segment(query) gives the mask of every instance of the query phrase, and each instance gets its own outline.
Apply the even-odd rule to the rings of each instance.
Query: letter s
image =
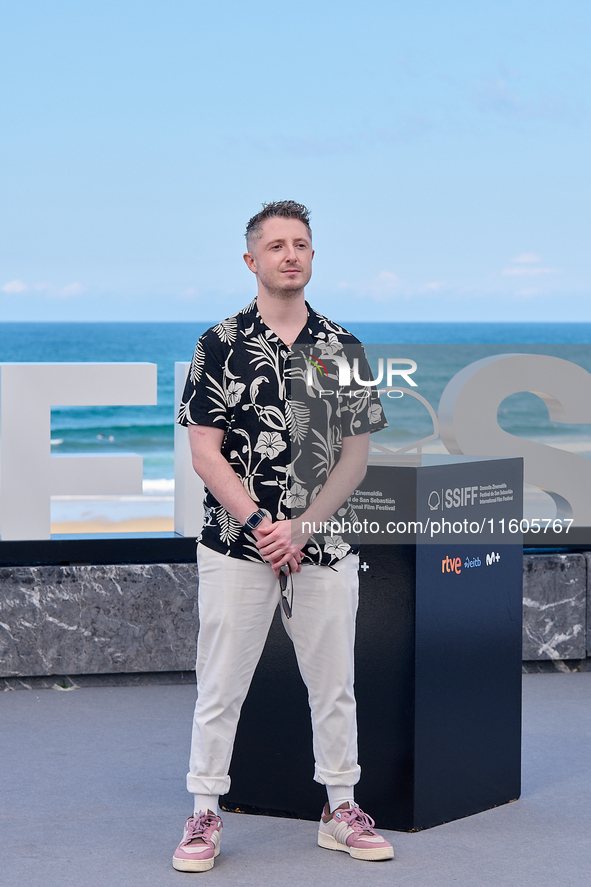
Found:
[[[576,364],[560,358],[536,354],[502,354],[485,358],[468,365],[452,378],[442,393],[438,411],[441,438],[450,453],[502,457],[524,457],[524,482],[545,490],[555,500],[558,518],[573,518],[576,526],[591,526],[591,461],[583,457],[510,434],[500,428],[497,419],[499,405],[506,397],[519,392],[531,392],[544,400],[552,422],[571,423],[591,423],[591,374]]]

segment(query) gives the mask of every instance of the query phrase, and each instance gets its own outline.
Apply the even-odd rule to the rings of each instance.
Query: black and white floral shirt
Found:
[[[242,482],[252,501],[274,521],[301,514],[321,489],[339,457],[343,437],[380,430],[387,425],[376,389],[339,385],[337,361],[344,354],[352,366],[355,358],[358,377],[372,379],[363,349],[358,340],[339,325],[316,313],[309,305],[307,323],[290,349],[263,322],[255,302],[205,332],[197,343],[179,411],[178,422],[183,425],[204,425],[224,429],[222,452]],[[231,557],[261,561],[254,536],[220,505],[206,489],[204,524],[200,540],[204,545]],[[331,565],[351,551],[351,545],[338,535],[314,534],[305,547],[303,563]],[[347,502],[338,513],[341,520],[345,514],[356,519]]]

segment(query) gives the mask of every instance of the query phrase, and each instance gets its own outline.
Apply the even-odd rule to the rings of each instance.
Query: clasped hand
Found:
[[[302,549],[306,543],[308,537],[298,533],[295,524],[292,520],[282,520],[273,522],[267,518],[255,529],[254,533],[257,543],[257,547],[264,560],[270,563],[276,576],[278,577],[282,566],[287,565],[292,573],[301,571]]]

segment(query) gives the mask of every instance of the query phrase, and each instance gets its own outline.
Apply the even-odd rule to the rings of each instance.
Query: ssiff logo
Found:
[[[473,485],[460,488],[449,488],[444,491],[432,491],[428,498],[428,506],[431,511],[442,510],[477,504],[478,485]]]
[[[446,555],[446,558],[442,559],[442,573],[447,572],[453,572],[459,575],[461,573],[462,565],[460,557],[452,558]]]

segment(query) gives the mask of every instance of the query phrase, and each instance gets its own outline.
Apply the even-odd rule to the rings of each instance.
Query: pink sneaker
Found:
[[[362,811],[358,805],[350,807],[343,805],[330,814],[328,804],[324,808],[320,821],[318,836],[318,844],[323,848],[348,852],[353,858],[374,861],[394,858],[394,853],[392,846],[374,830],[375,821]]]
[[[215,857],[219,855],[222,829],[222,819],[209,811],[207,813],[201,812],[190,817],[185,824],[184,835],[173,856],[173,866],[176,870],[190,872],[207,871],[213,867]]]

